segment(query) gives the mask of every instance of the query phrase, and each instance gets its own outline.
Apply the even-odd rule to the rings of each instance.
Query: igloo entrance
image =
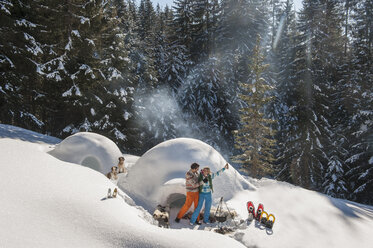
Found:
[[[85,158],[81,163],[81,165],[91,168],[97,171],[102,171],[103,168],[102,167],[100,163],[96,158],[92,156],[89,156]]]
[[[169,195],[166,201],[166,205],[167,205],[171,208],[176,208],[180,209],[184,204],[186,199],[186,195],[178,193],[174,193]]]

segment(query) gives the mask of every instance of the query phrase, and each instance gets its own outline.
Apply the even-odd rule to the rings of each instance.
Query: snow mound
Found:
[[[189,229],[185,230],[176,230],[159,228],[155,225],[151,224],[152,216],[141,208],[128,203],[129,199],[125,193],[119,190],[118,198],[105,199],[108,188],[114,189],[115,185],[102,174],[86,167],[61,161],[46,153],[44,147],[50,146],[42,143],[26,142],[15,139],[8,139],[0,138],[0,199],[0,247],[12,248],[25,247],[58,247],[81,247],[98,248],[143,247],[151,248],[168,247],[182,248],[193,247],[245,247],[238,242],[225,236],[211,232],[196,232]]]
[[[190,169],[190,165],[195,162],[199,164],[201,169],[205,166],[209,166],[213,173],[219,170],[225,165],[226,161],[214,148],[203,142],[195,139],[187,138],[176,138],[178,139],[169,140],[157,145],[145,153],[130,170],[127,177],[118,179],[118,186],[125,191],[139,204],[151,211],[159,204],[170,204],[170,200],[176,194],[186,194],[184,183],[185,183],[185,173]],[[254,186],[250,184],[231,166],[229,170],[227,170],[219,176],[214,179],[214,189],[213,198],[216,202],[222,196],[226,199],[230,199],[237,192],[245,189],[254,190]]]
[[[57,138],[45,135],[31,131],[18,127],[13,126],[4,124],[0,124],[0,138],[7,138],[16,139],[33,143],[40,143],[55,144],[61,142],[61,140]]]
[[[82,165],[90,168],[105,174],[110,171],[111,167],[117,165],[118,157],[123,156],[119,149],[115,143],[109,139],[101,135],[95,133],[85,132],[81,132],[70,136],[65,139],[55,147],[56,148],[48,153],[53,156],[63,161]]]

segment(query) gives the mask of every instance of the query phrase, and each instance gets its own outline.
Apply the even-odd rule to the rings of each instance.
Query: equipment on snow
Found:
[[[111,188],[108,189],[107,198],[111,198]]]
[[[272,229],[273,225],[275,221],[275,216],[272,214],[271,213],[268,217],[266,227]],[[271,219],[271,217],[272,215],[273,219]]]
[[[219,225],[222,223],[226,221],[227,219],[227,215],[223,214],[222,209],[223,205],[223,201],[224,202],[229,214],[233,220],[235,216],[230,211],[227,205],[223,200],[223,198],[222,196],[219,202],[218,206],[215,212],[215,217],[218,223],[218,228],[223,228]],[[236,226],[238,225],[234,222]]]
[[[256,211],[255,219],[258,221],[260,221],[262,212],[264,211],[264,205],[260,203],[258,206],[257,213]]]
[[[234,232],[234,229],[227,227],[223,227],[213,230],[218,233],[223,234]]]
[[[262,224],[266,227],[270,229],[272,229],[273,225],[275,221],[275,216],[273,214],[269,214],[269,216],[267,212],[263,211],[261,215],[262,215],[261,217],[261,222],[260,220],[261,224]],[[266,215],[265,218],[263,215]]]
[[[119,189],[115,188],[112,195],[113,198],[116,198],[118,191],[118,190]]]
[[[264,225],[268,224],[267,223],[268,217],[268,213],[264,211],[261,213],[260,219],[260,223]]]
[[[251,202],[253,201],[248,201],[247,203],[248,217],[248,221],[252,221],[255,217],[255,208],[253,203]]]

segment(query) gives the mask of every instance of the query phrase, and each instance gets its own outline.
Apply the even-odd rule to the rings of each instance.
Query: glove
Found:
[[[205,177],[203,180],[204,183],[207,183],[208,181],[207,177],[206,179]]]

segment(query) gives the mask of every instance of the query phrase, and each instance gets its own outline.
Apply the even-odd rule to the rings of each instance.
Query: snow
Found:
[[[44,126],[44,123],[41,121],[36,118],[38,117],[36,117],[32,114],[30,113],[20,112],[20,116],[23,117],[25,116],[28,117],[33,120],[34,123],[40,127]]]
[[[219,170],[224,167],[226,161],[214,148],[203,142],[195,139],[187,138],[179,138],[163,142],[148,151],[140,158],[129,172],[128,177],[119,179],[118,185],[121,189],[126,191],[134,200],[140,202],[142,206],[151,211],[160,203],[165,204],[164,200],[170,195],[177,192],[170,192],[166,185],[171,179],[185,178],[185,172],[190,169],[190,165],[195,162],[199,164],[201,169],[206,166],[209,166],[212,172]],[[214,180],[214,195],[213,200],[217,201],[222,196],[226,199],[232,198],[234,193],[246,189],[255,190],[255,187],[249,183],[232,167]]]
[[[16,21],[15,25],[19,26],[32,27],[32,28],[36,27],[36,24],[32,23],[32,22],[25,20],[27,19],[22,19],[20,20],[16,20]]]
[[[153,224],[151,215],[138,206],[133,206],[133,202],[120,189],[118,198],[104,200],[108,189],[116,187],[113,183],[100,173],[85,167],[61,161],[46,153],[50,148],[47,143],[33,143],[33,135],[26,132],[19,137],[31,137],[31,141],[22,141],[11,131],[7,137],[7,131],[3,132],[3,125],[0,125],[1,129],[0,149],[1,153],[0,160],[0,187],[7,190],[1,190],[0,195],[2,202],[0,208],[0,246],[9,248],[18,247],[88,247],[92,248],[101,247],[186,247],[241,247],[245,247],[235,240],[228,237],[210,232],[196,232],[189,229],[182,230],[162,229]],[[46,137],[40,140],[53,140],[52,138]]]
[[[95,44],[93,40],[91,39],[86,38],[85,40],[88,41],[88,44],[94,46],[95,46]]]
[[[11,15],[11,14],[8,8],[13,7],[13,4],[11,2],[7,1],[1,1],[0,4],[0,10],[5,12],[6,14]]]
[[[26,46],[27,51],[28,51],[34,55],[43,54],[43,52],[41,48],[39,43],[36,42],[35,38],[30,35],[26,33],[24,33],[24,38],[31,43],[32,47]]]
[[[4,55],[0,55],[0,63],[5,63],[6,60],[10,65],[11,68],[15,68],[15,67],[13,63],[8,57]]]
[[[126,111],[125,111],[123,115],[124,120],[128,120],[131,115],[131,114]]]
[[[116,166],[118,162],[117,160],[122,154],[119,149],[114,142],[107,138],[101,135],[94,133],[85,132],[81,132],[70,136],[63,140],[61,143],[57,144],[55,148],[48,153],[53,156],[63,161],[83,165],[96,170],[105,174],[109,172],[112,166]]]
[[[72,47],[72,41],[70,36],[69,35],[69,40],[65,47],[65,51],[66,50],[70,51]]]
[[[347,248],[354,247],[369,248],[373,241],[373,207],[330,197],[323,194],[297,187],[290,184],[268,179],[257,180],[242,176],[232,167],[214,180],[214,200],[223,195],[229,208],[236,211],[239,219],[247,218],[246,201],[253,201],[256,208],[259,203],[264,203],[264,210],[275,215],[276,221],[272,230],[259,226],[254,221],[230,234],[222,235],[208,230],[217,224],[190,227],[187,220],[182,220],[178,223],[173,222],[178,209],[171,210],[171,229],[159,228],[144,207],[152,204],[154,200],[151,194],[146,194],[150,199],[143,199],[145,206],[130,195],[140,196],[145,194],[141,189],[148,189],[147,184],[155,185],[156,191],[162,189],[172,197],[183,194],[184,173],[189,167],[191,162],[198,162],[203,166],[208,165],[215,171],[223,166],[225,161],[218,152],[201,141],[190,139],[177,139],[164,142],[156,146],[140,157],[124,154],[128,174],[120,174],[120,183],[129,187],[119,189],[119,197],[111,199],[105,199],[108,188],[114,189],[116,183],[106,178],[102,173],[76,163],[66,162],[53,157],[49,153],[61,140],[12,126],[0,124],[0,187],[4,190],[0,190],[0,247],[93,247],[236,247],[330,247]],[[91,142],[92,137],[88,137],[86,141],[80,140],[80,149],[71,143],[71,150],[67,151],[69,146],[66,142],[66,155],[75,156],[79,153],[87,153],[94,146]],[[103,138],[103,146],[108,146]],[[226,187],[223,191],[218,185]]]
[[[75,95],[78,96],[82,96],[82,95],[78,86],[74,84],[70,89],[63,93],[62,94],[63,97],[72,96],[74,90]]]
[[[75,35],[75,36],[80,38],[81,37],[79,31],[77,30],[72,30],[71,33]]]

